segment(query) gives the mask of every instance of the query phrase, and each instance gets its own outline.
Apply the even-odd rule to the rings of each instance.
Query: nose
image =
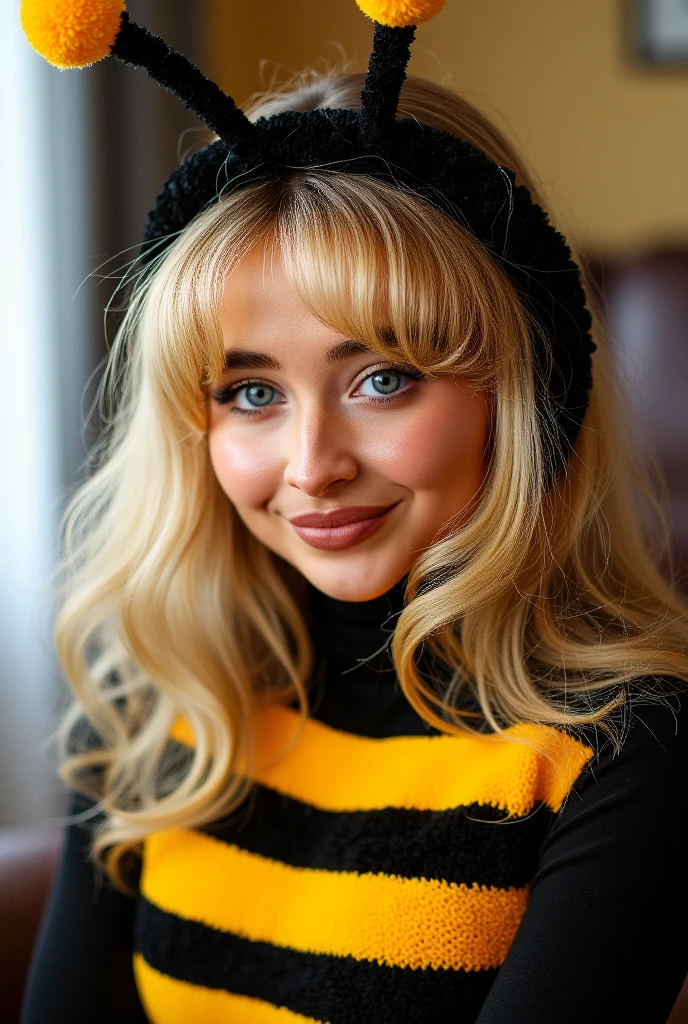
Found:
[[[355,478],[359,471],[355,450],[355,439],[351,437],[351,431],[329,408],[315,406],[302,410],[294,420],[290,432],[284,476],[285,482],[313,497],[324,494],[335,483],[349,482]]]

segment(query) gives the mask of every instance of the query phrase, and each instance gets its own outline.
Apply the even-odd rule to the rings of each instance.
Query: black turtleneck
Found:
[[[431,734],[435,732],[410,706],[400,688],[391,655],[391,640],[397,620],[404,607],[405,577],[384,595],[364,602],[347,602],[330,597],[309,584],[307,593],[317,662],[310,689],[310,711],[312,716],[338,729],[377,738],[399,735]]]

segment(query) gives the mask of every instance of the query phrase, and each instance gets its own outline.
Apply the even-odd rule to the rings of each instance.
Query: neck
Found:
[[[360,602],[343,601],[326,595],[311,584],[308,585],[308,596],[312,617],[313,639],[317,649],[348,668],[359,663],[363,659],[370,659],[370,664],[381,661],[391,664],[386,649],[404,605],[404,593],[407,581],[407,575],[387,592],[371,600]]]
[[[355,733],[377,737],[400,735],[427,735],[435,732],[412,708],[400,688],[391,654],[391,639],[404,606],[404,594],[408,577],[404,578],[386,593],[372,600],[361,602],[340,601],[325,594],[308,583],[307,590],[309,621],[316,659],[310,692],[310,714],[335,727]],[[416,663],[422,676],[439,686],[448,681],[444,670],[429,650],[422,650]],[[464,710],[480,715],[480,709],[471,692],[464,692],[459,702]]]

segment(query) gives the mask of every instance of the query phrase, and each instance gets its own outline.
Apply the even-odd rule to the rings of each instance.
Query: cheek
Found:
[[[251,443],[242,441],[237,432],[224,431],[220,427],[209,432],[208,440],[210,459],[217,478],[224,492],[238,509],[262,506],[272,497],[281,477],[282,468],[275,456],[275,446],[256,446],[255,440]]]
[[[415,491],[475,491],[482,481],[484,472],[483,460],[488,434],[488,411],[486,401],[478,395],[467,394],[451,386],[442,389],[438,395],[399,424],[394,434],[390,434],[378,448],[376,461],[379,468],[386,467],[387,472],[397,482]]]

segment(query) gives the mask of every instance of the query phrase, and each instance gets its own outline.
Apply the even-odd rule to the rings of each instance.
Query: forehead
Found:
[[[287,278],[282,257],[276,247],[262,243],[257,245],[227,273],[219,313],[223,331],[231,334],[238,330],[243,330],[247,325],[256,326],[272,318],[284,323],[290,320],[301,322],[306,321],[308,312],[300,297]]]
[[[326,326],[309,311],[285,274],[282,257],[273,247],[257,246],[227,277],[219,313],[223,339],[225,369],[286,369],[291,357],[306,353],[329,365],[334,365],[372,351],[366,344],[346,337]]]
[[[333,339],[339,340],[339,336],[324,325],[309,311],[285,275],[282,259],[279,253],[264,246],[257,246],[227,275],[219,315],[225,353],[235,353],[232,366],[228,355],[227,368],[259,368],[258,362],[246,354],[253,350],[264,353],[262,368],[275,368],[292,352],[308,347],[327,348]]]

